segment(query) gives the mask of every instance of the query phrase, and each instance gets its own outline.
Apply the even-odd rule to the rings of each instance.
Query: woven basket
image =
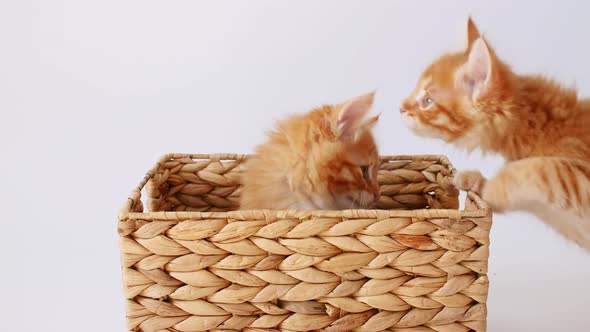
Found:
[[[473,193],[467,193],[465,210],[458,210],[458,192],[448,183],[455,170],[443,156],[408,156],[382,157],[379,174],[381,193],[378,209],[333,211],[265,210],[244,211],[235,210],[239,203],[241,170],[245,155],[192,155],[174,154],[164,156],[146,176],[120,211],[119,224],[128,327],[129,331],[367,331],[450,332],[486,330],[487,266],[491,213],[483,201]],[[140,192],[146,183],[148,212],[144,212]]]

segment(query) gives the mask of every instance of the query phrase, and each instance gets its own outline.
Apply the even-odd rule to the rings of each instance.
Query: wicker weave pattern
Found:
[[[447,183],[454,170],[443,156],[384,157],[379,176],[381,191],[380,210],[312,211],[230,211],[239,199],[239,179],[241,156],[227,155],[169,155],[162,159],[132,194],[120,213],[120,234],[129,330],[140,331],[305,331],[314,330],[337,331],[485,331],[487,281],[488,236],[491,225],[491,213],[477,196],[469,193],[465,211],[457,210],[457,193]],[[143,213],[139,192],[148,180],[148,206],[152,212]],[[399,210],[426,207],[431,209]]]

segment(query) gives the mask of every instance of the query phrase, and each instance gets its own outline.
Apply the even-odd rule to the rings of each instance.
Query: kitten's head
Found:
[[[341,104],[325,106],[311,113],[311,119],[314,123],[306,140],[309,171],[308,176],[311,187],[311,200],[315,205],[325,209],[369,208],[375,204],[379,197],[379,186],[377,180],[377,175],[379,167],[379,154],[371,130],[378,120],[378,116],[366,119],[373,103],[374,94],[371,93],[353,98]]]
[[[412,94],[403,101],[400,110],[403,119],[408,127],[421,136],[440,138],[448,142],[465,143],[463,139],[472,140],[478,136],[481,129],[479,125],[483,123],[485,119],[490,119],[501,107],[502,103],[510,91],[510,69],[496,57],[494,52],[480,34],[472,20],[469,18],[467,26],[467,47],[465,51],[449,54],[445,54],[433,62],[422,74]]]

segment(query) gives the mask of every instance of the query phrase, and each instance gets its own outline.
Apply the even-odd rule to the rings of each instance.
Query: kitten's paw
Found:
[[[479,171],[463,171],[457,173],[453,180],[453,184],[458,188],[462,190],[468,191],[472,191],[478,194],[481,194],[483,188],[487,181]]]

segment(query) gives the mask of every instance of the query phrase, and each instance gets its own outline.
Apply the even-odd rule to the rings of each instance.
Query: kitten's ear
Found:
[[[352,98],[344,103],[339,109],[333,123],[333,129],[336,136],[340,138],[345,137],[354,137],[359,129],[363,125],[365,116],[366,116],[372,107],[375,91],[367,94]]]
[[[471,17],[469,17],[467,23],[467,46],[466,50],[469,51],[476,40],[480,37],[480,33],[477,27]]]
[[[478,96],[492,85],[497,79],[497,59],[485,40],[481,37],[475,40],[468,55],[468,60],[458,72],[458,83],[472,100],[476,100]]]
[[[362,126],[363,130],[368,131],[373,130],[371,129],[375,126],[379,119],[381,114],[379,114],[377,115],[372,117],[365,121]]]

